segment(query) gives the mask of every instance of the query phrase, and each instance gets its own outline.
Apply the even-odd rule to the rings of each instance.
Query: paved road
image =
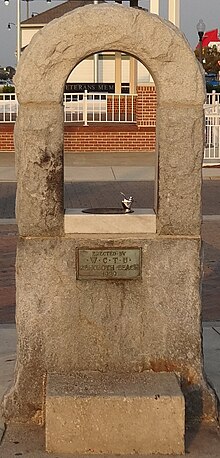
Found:
[[[120,195],[120,190],[126,194],[134,196],[135,200],[134,206],[140,208],[153,207],[154,197],[154,182],[150,181],[146,181],[142,182],[138,181],[123,182],[117,181],[109,181],[107,182],[85,182],[65,183],[65,208],[77,208],[107,206],[111,207],[120,205],[121,196]],[[202,198],[203,206],[202,210],[204,214],[209,215],[216,214],[220,214],[220,180],[204,180],[203,185]],[[0,185],[0,218],[15,218],[15,203],[16,183],[1,182]]]

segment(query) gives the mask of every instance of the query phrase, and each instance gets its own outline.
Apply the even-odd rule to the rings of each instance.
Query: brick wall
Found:
[[[156,90],[155,85],[150,83],[150,84],[137,87],[137,91],[136,114],[136,122],[139,127],[156,127],[156,113],[157,101]]]
[[[88,151],[95,152],[104,151],[108,152],[127,151],[129,152],[136,151],[144,152],[149,151],[154,151],[155,147],[155,128],[149,127],[145,127],[140,129],[134,124],[103,124],[98,123],[98,125],[94,123],[86,127],[81,125],[69,125],[64,127],[64,151],[77,152]],[[0,152],[14,152],[14,143],[13,138],[14,124],[0,124]]]
[[[136,111],[136,123],[91,123],[86,127],[77,123],[65,124],[64,129],[64,150],[73,152],[90,151],[98,152],[103,151],[109,152],[126,151],[130,152],[135,151],[145,152],[155,150],[156,124],[156,92],[154,84],[137,86]],[[13,136],[14,124],[0,123],[0,151],[10,152],[14,150]],[[119,106],[116,98],[114,105],[114,109],[115,115],[119,110]],[[112,100],[110,96],[108,100],[108,110],[111,111],[112,107]],[[124,109],[124,99],[122,99],[121,106],[122,112]],[[131,99],[129,96],[128,103],[129,109],[131,106]]]
[[[92,151],[96,152],[103,151],[109,152],[126,151],[130,152],[135,151],[145,152],[148,151],[154,151],[155,147],[155,128],[147,127],[139,129],[135,124],[104,124],[99,123],[97,124],[93,124],[86,127],[82,126],[65,126],[64,133],[64,147],[65,151],[81,152],[82,151]]]
[[[13,137],[14,129],[14,124],[6,124],[0,123],[0,152],[7,152],[14,151],[14,141]]]

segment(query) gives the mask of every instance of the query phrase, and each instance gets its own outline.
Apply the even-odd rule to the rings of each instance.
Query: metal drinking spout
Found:
[[[121,195],[123,195],[124,199],[121,201],[123,208],[125,212],[125,213],[129,213],[133,210],[131,210],[132,204],[134,200],[134,199],[131,195],[128,199],[124,194],[124,193],[121,192]]]

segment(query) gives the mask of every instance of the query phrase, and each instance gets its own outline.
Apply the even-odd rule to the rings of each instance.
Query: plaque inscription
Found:
[[[119,248],[105,249],[107,248],[99,249],[84,249],[78,248],[77,265],[77,279],[81,280],[84,279],[101,279],[105,280],[120,279],[134,279],[140,277],[141,271],[141,248]]]

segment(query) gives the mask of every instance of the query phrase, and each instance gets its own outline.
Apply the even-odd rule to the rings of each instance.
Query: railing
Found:
[[[5,93],[5,94],[0,93],[0,122],[10,123],[16,121],[16,119],[18,111],[18,105],[16,96],[14,93],[12,94]]]
[[[205,122],[206,123],[205,130],[205,142],[204,159],[204,163],[211,163],[209,164],[215,163],[219,164],[220,162],[220,150],[219,146],[220,140],[220,114],[217,114],[213,113],[208,115],[206,115]]]
[[[205,111],[205,139],[204,160],[204,164],[220,164],[220,93],[217,93],[214,91],[211,92],[213,93],[207,94],[207,101],[204,107]]]
[[[136,122],[136,100],[137,96],[132,94],[120,94],[98,93],[88,93],[85,90],[85,93],[64,93],[64,97],[63,101],[64,105],[64,122],[80,122],[86,125],[92,122],[114,122],[132,123]],[[15,122],[17,116],[18,108],[17,100],[15,94],[4,94],[0,93],[0,122],[8,123]]]
[[[92,122],[127,122],[132,123],[136,122],[136,104],[137,96],[129,94],[119,94],[89,93],[64,93],[64,119],[65,123],[74,122],[80,122],[86,125]],[[213,163],[220,164],[220,94],[214,91],[207,95],[207,101],[204,106],[205,114],[205,138],[204,163]],[[15,94],[0,93],[0,122],[7,123],[15,123],[18,111],[18,104]]]
[[[212,93],[209,93],[207,94],[206,103],[207,104],[209,105],[220,104],[220,93],[215,93],[217,92],[213,90]]]
[[[85,126],[90,122],[127,122],[132,123],[136,122],[136,95],[130,94],[120,94],[98,93],[88,93],[85,90],[85,93],[64,93],[64,122],[83,122]]]

